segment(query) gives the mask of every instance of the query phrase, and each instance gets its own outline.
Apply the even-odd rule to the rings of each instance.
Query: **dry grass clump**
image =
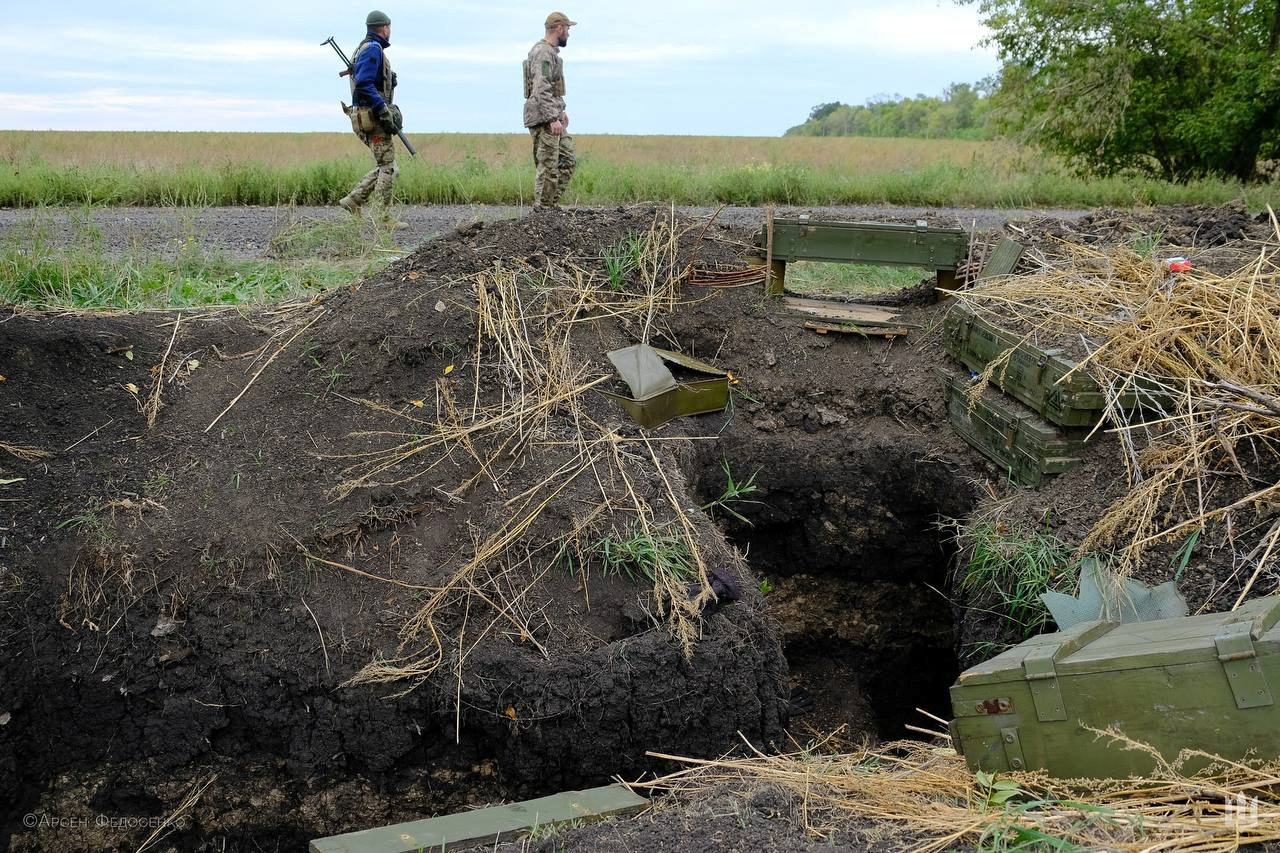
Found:
[[[52,453],[35,447],[15,444],[4,442],[0,442],[0,451],[3,451],[25,462],[35,462],[52,456]]]
[[[906,741],[835,754],[824,752],[821,745],[781,755],[766,755],[755,750],[748,757],[702,760],[649,753],[688,767],[648,783],[633,783],[631,787],[670,792],[683,799],[723,787],[740,790],[764,783],[783,787],[797,799],[800,824],[814,836],[839,838],[842,828],[867,820],[890,825],[902,850],[939,851],[970,844],[984,850],[1040,850],[1193,851],[1211,853],[1236,850],[1242,844],[1280,841],[1280,762],[1234,762],[1188,750],[1173,763],[1160,759],[1152,778],[1113,780],[1056,780],[1040,772],[976,775],[967,771],[963,758],[948,746]],[[1097,732],[1114,740],[1113,748],[1155,751],[1113,732]],[[1181,764],[1208,759],[1210,767],[1200,774],[1183,775]]]
[[[1161,263],[1126,248],[1106,249],[1062,243],[1059,257],[1044,260],[1035,274],[996,279],[957,295],[975,311],[1043,346],[1065,346],[1078,358],[1079,369],[1098,382],[1106,397],[1105,421],[1120,437],[1130,490],[1107,509],[1082,544],[1084,549],[1117,550],[1120,570],[1131,570],[1152,545],[1189,536],[1213,522],[1223,522],[1233,543],[1256,541],[1259,516],[1252,511],[1280,497],[1280,484],[1266,474],[1280,459],[1280,272],[1280,230],[1276,241],[1261,246],[1256,262],[1227,276],[1199,270],[1169,275]],[[1253,564],[1255,578],[1275,546],[1280,524],[1272,524],[1264,536],[1265,544],[1245,560]],[[991,379],[1003,366],[992,364],[983,378]]]
[[[399,648],[393,658],[373,661],[348,683],[424,682],[451,659],[460,677],[462,662],[481,640],[498,630],[546,655],[538,630],[555,628],[531,605],[527,593],[573,539],[581,539],[616,514],[625,513],[641,531],[675,530],[686,549],[698,583],[690,585],[686,573],[659,569],[652,578],[658,612],[689,655],[700,630],[699,611],[711,593],[693,527],[649,438],[624,439],[592,419],[583,404],[583,394],[611,377],[596,374],[570,344],[577,324],[622,317],[646,339],[656,317],[675,308],[677,286],[687,271],[676,268],[675,253],[681,230],[660,217],[637,242],[636,287],[622,291],[598,272],[567,260],[538,270],[520,261],[466,278],[475,295],[476,337],[471,363],[436,381],[433,419],[364,400],[362,404],[411,424],[412,431],[389,430],[358,433],[356,437],[376,443],[374,449],[342,455],[351,462],[333,496],[339,499],[362,487],[409,484],[453,458],[474,473],[445,494],[455,502],[481,481],[507,488],[532,453],[556,461],[559,467],[502,504],[503,523],[486,535],[476,532],[474,547],[401,627]],[[532,533],[539,518],[567,489],[583,480],[595,480],[601,497],[570,534],[537,540]],[[658,510],[635,481],[647,470],[664,495]]]

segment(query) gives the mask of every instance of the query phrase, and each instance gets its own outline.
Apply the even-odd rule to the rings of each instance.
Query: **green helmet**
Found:
[[[366,21],[366,26],[371,29],[375,27],[386,26],[391,26],[391,20],[387,14],[378,10],[374,10],[368,13]]]

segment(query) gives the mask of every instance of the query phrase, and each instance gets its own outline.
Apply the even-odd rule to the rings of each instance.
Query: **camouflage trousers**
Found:
[[[358,135],[372,152],[376,166],[362,178],[348,195],[358,204],[363,204],[372,196],[385,206],[390,206],[398,167],[395,161],[394,137],[384,133]]]
[[[548,123],[529,128],[533,144],[533,153],[536,170],[534,207],[557,205],[573,174],[576,166],[572,137],[567,133],[556,135],[551,133]]]

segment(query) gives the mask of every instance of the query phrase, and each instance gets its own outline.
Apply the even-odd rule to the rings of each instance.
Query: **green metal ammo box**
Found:
[[[972,407],[968,401],[967,384],[960,376],[942,368],[934,368],[942,382],[949,418],[957,433],[986,456],[1001,466],[1017,484],[1038,487],[1047,476],[1061,473],[1078,464],[1086,443],[1087,430],[1072,430],[1055,427],[1010,399],[988,390]]]
[[[943,347],[955,358],[971,370],[981,373],[988,364],[1009,350],[1013,350],[1005,366],[994,374],[991,381],[1007,394],[1025,404],[1052,423],[1073,427],[1090,427],[1100,422],[1105,404],[1104,394],[1096,382],[1081,371],[1072,372],[1078,365],[1065,357],[1061,349],[1042,349],[1024,341],[1021,337],[979,316],[966,306],[960,303],[951,306],[944,318]],[[1138,393],[1125,393],[1119,401],[1124,408],[1135,408],[1140,401]]]
[[[729,374],[708,363],[684,354],[640,344],[609,352],[607,356],[631,391],[631,397],[607,391],[601,392],[620,404],[635,422],[646,428],[655,428],[677,417],[721,411],[727,407],[729,396]]]
[[[1041,769],[1061,778],[1116,778],[1149,774],[1157,765],[1150,753],[1125,747],[1092,730],[1116,729],[1131,739],[1153,746],[1166,760],[1175,760],[1182,749],[1194,749],[1235,761],[1249,756],[1271,761],[1280,756],[1280,715],[1270,685],[1280,683],[1280,595],[1251,601],[1232,612],[1133,623],[1085,622],[1067,631],[1037,636],[962,674],[951,690],[953,743],[971,769],[993,771]],[[1205,766],[1206,760],[1192,758],[1182,768],[1189,774]]]

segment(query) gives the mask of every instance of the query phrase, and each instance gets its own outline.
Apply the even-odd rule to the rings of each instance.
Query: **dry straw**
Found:
[[[676,267],[676,247],[682,234],[672,217],[657,217],[648,232],[638,237],[637,289],[618,291],[599,273],[567,260],[538,269],[518,260],[465,278],[475,297],[476,338],[470,366],[437,381],[432,419],[367,401],[356,401],[386,416],[413,423],[413,431],[365,431],[352,436],[373,443],[372,449],[341,454],[350,463],[332,496],[337,500],[368,486],[405,486],[453,459],[475,472],[446,493],[456,500],[482,480],[507,489],[510,472],[522,464],[531,450],[558,452],[559,467],[505,503],[503,524],[476,537],[470,555],[460,560],[401,626],[396,654],[365,666],[347,684],[406,682],[409,691],[451,663],[460,684],[462,662],[482,639],[499,631],[545,656],[549,654],[537,637],[547,618],[529,607],[527,593],[547,569],[535,570],[532,561],[566,553],[567,540],[587,535],[589,529],[622,512],[652,534],[660,525],[676,525],[694,562],[702,587],[692,592],[683,579],[658,575],[653,592],[672,634],[689,655],[700,628],[698,615],[710,588],[691,522],[685,515],[658,455],[651,445],[643,456],[625,451],[618,436],[589,417],[583,405],[584,394],[611,377],[593,373],[588,360],[575,353],[570,340],[578,324],[620,319],[647,332],[657,317],[675,308],[678,285],[687,272]],[[592,478],[600,488],[600,502],[586,514],[589,521],[546,542],[531,539],[537,520],[573,485]],[[649,481],[660,483],[669,509],[663,522],[633,483],[644,469],[650,469]],[[457,376],[468,376],[472,386],[468,394]]]
[[[989,850],[1038,850],[1197,851],[1201,853],[1236,850],[1242,844],[1280,841],[1280,763],[1246,764],[1188,751],[1175,762],[1160,760],[1151,778],[1116,780],[1053,780],[1041,772],[979,777],[967,770],[963,759],[948,745],[906,741],[834,754],[823,752],[823,744],[781,755],[766,755],[752,748],[746,757],[705,760],[650,753],[653,757],[688,765],[671,775],[630,787],[674,793],[680,800],[722,791],[745,792],[763,785],[780,786],[795,797],[797,820],[811,835],[839,839],[846,830],[852,835],[872,821],[889,833],[892,848],[932,852],[970,845]],[[1152,751],[1113,732],[1096,732],[1113,741],[1113,748]],[[1182,775],[1180,762],[1209,760],[1211,769],[1195,776]]]
[[[1082,544],[1083,549],[1116,551],[1120,571],[1131,571],[1151,546],[1181,540],[1218,521],[1237,542],[1257,540],[1245,532],[1271,524],[1261,519],[1272,502],[1280,498],[1280,484],[1265,473],[1276,466],[1280,418],[1280,230],[1276,240],[1261,246],[1255,262],[1226,276],[1202,270],[1170,274],[1161,263],[1126,248],[1108,249],[1065,243],[1032,274],[996,279],[957,294],[970,308],[1042,347],[1065,347],[1079,363],[1077,369],[1099,383],[1106,397],[1105,422],[1120,437],[1130,490],[1107,508]],[[995,364],[981,379],[998,377],[1003,364]]]

